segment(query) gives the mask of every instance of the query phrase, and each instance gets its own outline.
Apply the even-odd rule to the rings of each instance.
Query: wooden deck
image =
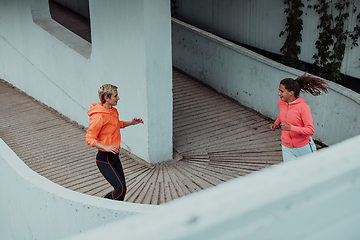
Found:
[[[156,164],[150,164],[138,161],[130,156],[128,152],[122,150],[120,154],[125,173],[128,190],[125,201],[146,204],[161,204],[172,200],[219,184],[234,178],[239,177],[272,165],[282,161],[280,139],[280,131],[273,132],[269,130],[270,122],[254,112],[217,93],[178,71],[173,69],[173,125],[174,149],[179,155],[178,159]],[[52,181],[66,188],[86,194],[101,197],[112,189],[97,169],[95,162],[96,149],[86,145],[84,139],[85,129],[69,120],[57,112],[23,93],[4,81],[0,81],[0,136],[17,155],[33,170]]]

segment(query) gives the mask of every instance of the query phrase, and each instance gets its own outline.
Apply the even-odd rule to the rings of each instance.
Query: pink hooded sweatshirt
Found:
[[[281,123],[286,123],[292,126],[290,131],[282,131],[281,139],[284,146],[291,148],[297,148],[302,147],[309,143],[310,139],[310,136],[314,134],[314,129],[312,117],[311,112],[309,107],[304,99],[299,97],[293,102],[289,104],[285,101],[279,100],[278,104],[280,112],[275,122],[276,125],[279,125],[281,121]]]

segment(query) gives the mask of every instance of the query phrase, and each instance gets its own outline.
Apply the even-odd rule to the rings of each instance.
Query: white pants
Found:
[[[311,137],[310,143],[302,147],[298,148],[289,148],[282,145],[282,150],[283,160],[284,162],[293,160],[299,157],[316,151],[316,147],[314,142],[312,138]]]

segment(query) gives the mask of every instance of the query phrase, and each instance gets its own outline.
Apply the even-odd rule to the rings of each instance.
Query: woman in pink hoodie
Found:
[[[279,87],[279,93],[280,99],[278,102],[280,112],[275,122],[270,127],[273,132],[278,125],[282,130],[281,138],[282,142],[282,147],[283,161],[289,161],[306,154],[316,151],[316,147],[311,137],[314,133],[314,128],[310,108],[304,99],[299,97],[300,91],[309,93],[315,96],[319,95],[323,92],[327,93],[326,81],[312,76],[304,74],[296,79],[286,78],[281,81]]]

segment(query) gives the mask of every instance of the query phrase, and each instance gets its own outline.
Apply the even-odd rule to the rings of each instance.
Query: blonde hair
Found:
[[[101,86],[98,90],[99,98],[102,103],[105,103],[105,97],[110,98],[111,98],[112,94],[116,91],[118,87],[115,86],[110,84],[105,84]]]

